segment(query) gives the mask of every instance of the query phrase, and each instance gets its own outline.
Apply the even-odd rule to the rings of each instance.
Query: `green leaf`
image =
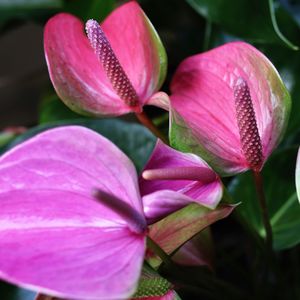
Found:
[[[116,4],[116,0],[84,0],[78,1],[70,0],[66,2],[65,9],[67,11],[78,16],[80,18],[85,21],[89,19],[95,19],[99,21],[102,21],[114,8]]]
[[[85,119],[89,120],[92,118],[87,118],[80,116],[76,113],[71,110],[58,98],[56,94],[52,94],[44,98],[42,102],[41,103],[39,110],[39,123],[41,124],[46,123],[53,122],[76,119],[80,118],[81,119]]]
[[[62,0],[1,0],[0,3],[0,10],[5,9],[9,10],[14,9],[31,9],[52,8],[60,8],[62,5]]]
[[[293,134],[299,130],[300,126],[300,120],[299,116],[300,106],[300,78],[299,74],[300,64],[300,56],[298,52],[292,51],[285,47],[278,47],[266,46],[261,49],[277,68],[285,84],[290,92],[292,101],[292,107],[291,111],[288,125],[286,135],[289,136]]]
[[[140,125],[135,123],[131,123],[116,119],[93,120],[79,119],[72,120],[49,123],[38,126],[31,129],[14,140],[7,148],[10,148],[37,134],[38,133],[54,127],[70,125],[78,125],[86,127],[96,131],[109,139],[119,147],[134,163],[138,171],[141,171],[148,159],[154,147],[156,139],[147,129]]]
[[[289,47],[294,50],[299,50],[298,46],[297,46],[293,44],[284,36],[279,28],[276,17],[275,7],[274,2],[273,0],[268,0],[269,4],[269,7],[271,19],[274,30],[279,38]]]
[[[219,205],[216,209],[212,210],[203,206],[194,203],[168,216],[162,220],[149,227],[149,236],[168,254],[173,254],[179,247],[192,238],[198,233],[213,223],[228,216],[232,212],[236,205]],[[149,255],[148,260],[151,265],[156,267],[162,262],[155,254]]]
[[[8,143],[14,139],[16,135],[14,133],[10,132],[0,132],[0,149],[6,145]]]
[[[210,21],[220,25],[223,29],[229,33],[248,40],[248,41],[262,43],[287,43],[286,39],[283,34],[288,35],[289,38],[297,42],[300,32],[296,22],[294,20],[282,7],[278,7],[275,14],[273,3],[268,3],[272,0],[254,0],[250,1],[246,0],[186,0],[196,11]],[[284,34],[280,31],[278,26],[273,27],[275,23],[277,25],[276,16],[279,24],[283,24],[282,27]]]
[[[267,204],[274,236],[274,249],[279,250],[290,248],[300,242],[300,206],[296,196],[295,181],[295,170],[297,151],[297,147],[291,149],[279,151],[268,161],[263,170],[264,186],[267,200]],[[229,188],[233,196],[236,201],[241,201],[242,203],[237,209],[237,213],[241,214],[243,218],[261,237],[265,238],[265,231],[262,223],[260,210],[252,176],[249,172],[238,176],[234,179]]]
[[[63,4],[63,0],[0,0],[0,27],[4,25],[9,19],[22,19],[30,17],[35,17],[40,18],[41,15],[48,15],[62,8]]]
[[[142,300],[149,297],[160,297],[161,300],[163,300],[165,295],[168,294],[167,300],[180,300],[179,296],[172,290],[172,284],[167,280],[159,275],[156,271],[146,264],[144,264],[136,293],[132,296],[132,300],[134,299],[138,299]],[[170,294],[173,296],[172,298],[168,295]]]

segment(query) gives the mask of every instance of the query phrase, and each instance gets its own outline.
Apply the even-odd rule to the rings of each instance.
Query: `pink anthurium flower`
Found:
[[[260,52],[250,45],[242,42],[233,42],[204,53],[190,57],[183,61],[176,72],[171,84],[171,129],[170,133],[171,145],[180,150],[197,154],[203,158],[217,171],[223,175],[231,175],[251,169],[256,172],[260,171],[264,163],[281,139],[287,125],[291,103],[289,94],[276,70],[269,60]]]
[[[45,294],[64,299],[98,300],[121,299],[128,299],[135,291],[141,271],[146,248],[145,243],[147,225],[143,210],[142,197],[139,191],[137,175],[133,163],[111,142],[91,130],[78,126],[68,126],[50,130],[40,134],[9,151],[0,158],[0,278],[10,282]],[[167,200],[181,201],[179,193],[173,192]],[[161,191],[161,202],[165,202],[163,195],[172,191]]]
[[[222,184],[217,174],[199,157],[193,154],[179,152],[158,140],[158,141],[139,181],[141,193],[143,196],[144,211],[149,224],[189,204],[193,201],[203,206],[213,209],[217,206],[221,199],[222,195]]]
[[[299,202],[300,202],[300,148],[299,148],[297,157],[296,168],[296,189]]]
[[[84,31],[84,24],[76,17],[65,13],[61,13],[51,18],[46,25],[44,36],[44,46],[46,58],[51,80],[57,93],[67,106],[78,113],[94,116],[116,116],[131,112],[141,112],[144,104],[153,104],[167,108],[168,98],[164,92],[157,92],[161,86],[166,76],[167,60],[164,48],[157,33],[137,2],[131,1],[114,10],[100,26],[95,20],[89,20],[86,24],[86,35]]]
[[[127,299],[135,290],[144,259],[146,227],[141,198],[138,190],[136,170],[130,160],[115,146],[109,140],[84,127],[70,126],[47,131],[18,146],[3,156],[0,162],[0,278],[18,285],[58,297],[70,299]]]

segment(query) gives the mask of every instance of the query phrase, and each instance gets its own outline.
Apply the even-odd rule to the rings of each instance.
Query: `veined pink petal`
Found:
[[[135,167],[125,154],[120,151],[112,142],[93,131],[79,126],[67,126],[46,131],[18,146],[2,156],[0,160],[0,171],[4,176],[0,179],[1,185],[1,192],[19,189],[34,189],[49,188],[75,192],[90,197],[96,189],[102,190],[119,198],[126,202],[142,215],[143,210],[138,189],[137,177]]]
[[[69,14],[61,13],[50,19],[46,25],[44,35],[44,46],[46,58],[51,80],[59,97],[73,110],[81,114],[96,115],[106,115],[117,116],[131,111],[131,108],[124,103],[119,97],[113,89],[109,80],[89,43],[84,31],[84,24],[77,18]]]
[[[95,190],[99,189],[120,199],[133,208],[139,216],[138,220],[144,220],[141,201],[138,191],[136,173],[133,165],[121,151],[108,140],[88,129],[77,126],[69,126],[47,131],[18,146],[0,158],[0,277],[15,284],[47,294],[68,299],[119,299],[128,298],[135,290],[141,269],[145,250],[145,233],[134,233],[121,214],[113,210],[99,197],[95,197]]]
[[[141,268],[145,249],[144,236],[133,234],[126,228],[115,225],[106,225],[102,217],[101,206],[97,208],[97,202],[73,194],[48,191],[13,191],[0,194],[1,212],[0,247],[0,278],[24,287],[59,297],[66,297],[74,299],[120,299],[128,297],[134,292]]]
[[[167,60],[165,51],[159,37],[151,23],[136,1],[130,1],[112,12],[103,23],[102,27],[110,42],[114,51],[138,94],[142,103],[145,104],[150,97],[160,88],[166,75],[166,68]]]
[[[162,191],[157,191],[147,195],[143,196],[144,212],[147,219],[147,224],[152,224],[167,216],[173,212],[178,210],[193,202],[193,199],[183,194],[169,190],[160,190]]]
[[[156,210],[163,206],[170,209],[169,213],[183,207],[187,204],[187,201],[193,201],[210,208],[215,208],[221,199],[222,195],[222,186],[219,178],[205,162],[199,157],[192,154],[179,152],[165,145],[159,140],[144,170],[145,171],[150,171],[154,169],[160,169],[163,171],[185,168],[193,168],[193,172],[198,169],[194,180],[174,180],[170,179],[158,180],[146,180],[142,177],[139,179],[141,194],[145,195],[162,190],[170,190],[178,192],[186,196],[180,201],[174,192],[174,196],[177,200],[172,205],[172,201],[170,197],[165,199],[171,200],[164,203],[164,196],[159,200],[159,193],[152,196],[146,197],[143,198],[144,206],[146,211],[149,211],[151,206]],[[214,178],[207,181],[212,174],[214,174]],[[155,199],[157,199],[157,203],[153,203]],[[151,200],[151,204],[147,202]]]
[[[174,77],[171,85],[172,126],[171,135],[172,145],[182,150],[200,154],[206,160],[218,171],[223,174],[231,174],[247,170],[249,166],[242,152],[234,102],[233,88],[239,78],[243,78],[249,87],[255,112],[258,130],[262,143],[263,156],[266,160],[273,148],[278,144],[286,126],[290,107],[290,100],[289,95],[273,65],[263,54],[250,45],[242,42],[233,42],[204,53],[187,58],[179,67]]]

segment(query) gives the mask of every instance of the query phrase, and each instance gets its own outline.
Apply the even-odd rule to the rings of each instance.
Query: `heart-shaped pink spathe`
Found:
[[[139,180],[140,189],[143,197],[144,210],[148,223],[152,223],[185,206],[193,202],[206,207],[213,209],[218,205],[222,197],[223,191],[222,182],[216,173],[199,157],[193,154],[180,152],[175,150],[158,140],[158,141],[148,162],[145,167],[142,175]]]
[[[56,128],[42,133],[11,150],[0,159],[0,278],[23,287],[55,296],[70,299],[127,299],[135,290],[140,274],[145,252],[145,230],[146,226],[141,199],[138,188],[136,171],[131,161],[115,146],[107,139],[88,129],[76,126]],[[101,199],[101,193],[95,197],[95,191],[101,191],[121,200],[120,204],[127,205],[131,210],[131,218],[111,208],[106,199]]]
[[[84,25],[81,20],[69,14],[61,13],[51,18],[46,25],[44,35],[44,46],[46,58],[51,80],[60,98],[73,110],[81,114],[97,116],[116,116],[131,112],[140,112],[144,104],[152,104],[168,108],[168,98],[166,94],[158,91],[162,84],[166,75],[167,61],[165,50],[156,31],[136,1],[131,1],[116,9],[105,19],[101,26],[115,54],[138,96],[139,105],[134,107],[127,105],[114,88],[105,69],[99,62],[99,58],[95,53],[84,31]]]
[[[239,128],[238,120],[234,91],[238,83],[243,80],[250,92],[259,136],[261,141],[263,164],[280,141],[285,131],[287,125],[291,103],[289,94],[276,70],[270,61],[260,52],[252,46],[243,42],[232,42],[203,53],[185,59],[180,65],[173,78],[171,85],[171,130],[170,134],[172,146],[182,151],[195,153],[203,158],[221,175],[230,175],[245,171],[251,167],[243,152]]]

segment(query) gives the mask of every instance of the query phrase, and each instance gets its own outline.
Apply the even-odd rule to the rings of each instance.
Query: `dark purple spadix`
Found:
[[[123,218],[127,221],[130,230],[134,233],[141,234],[145,232],[147,228],[147,225],[143,216],[132,207],[114,195],[110,194],[99,189],[95,189],[93,194],[96,199],[100,200],[102,204],[109,208],[120,215]]]
[[[112,48],[100,25],[94,20],[88,20],[86,23],[86,30],[87,36],[91,45],[99,59],[114,89],[121,99],[129,106],[133,107],[139,105],[139,99],[137,94],[135,90],[121,65]]]
[[[251,169],[256,172],[260,171],[263,163],[262,145],[258,130],[256,118],[254,109],[251,97],[249,88],[246,81],[240,77],[236,82],[234,86],[234,94],[236,114],[240,137],[241,144],[243,153]]]

